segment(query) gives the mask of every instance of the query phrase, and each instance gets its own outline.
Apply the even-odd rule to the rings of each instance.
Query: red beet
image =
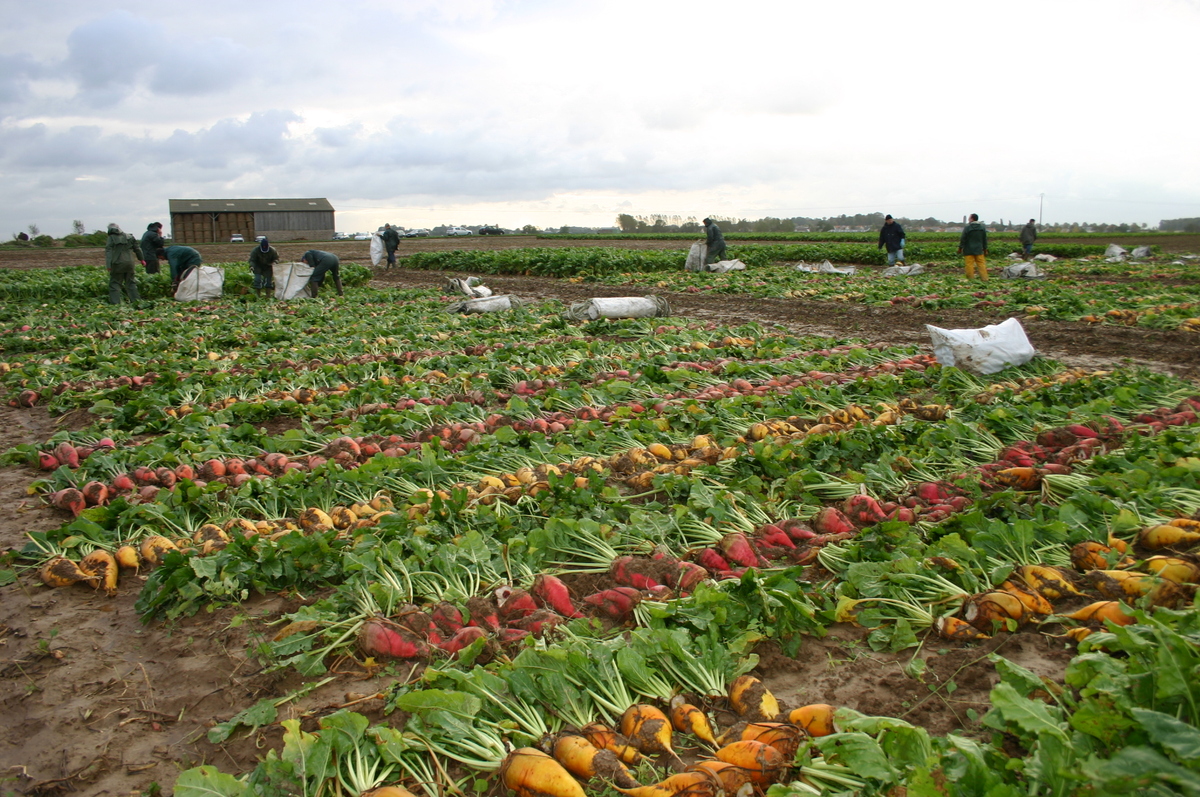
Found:
[[[106,504],[108,500],[108,490],[106,485],[98,481],[90,481],[84,485],[81,491],[88,506],[97,506]]]
[[[438,648],[445,652],[453,654],[459,652],[477,640],[486,636],[486,631],[480,627],[472,626],[462,628],[450,638],[437,644]]]
[[[494,602],[486,598],[476,596],[467,601],[467,611],[469,615],[468,626],[479,626],[491,632],[499,631],[500,625],[498,611]]]
[[[761,567],[761,560],[748,538],[740,532],[731,532],[721,539],[719,545],[720,549],[731,562],[747,567]]]
[[[1080,439],[1093,438],[1098,437],[1098,433],[1090,427],[1078,424],[1072,424],[1065,427],[1066,431]]]
[[[499,616],[502,623],[509,623],[516,619],[526,617],[537,611],[538,607],[532,596],[526,590],[503,587],[497,590],[497,599],[499,603]]]
[[[832,534],[853,533],[857,529],[848,517],[839,510],[833,507],[823,507],[813,519],[812,524],[814,529],[820,534]]]
[[[530,632],[523,629],[507,627],[500,630],[498,634],[501,642],[504,644],[519,642],[530,636]]]
[[[712,548],[708,548],[701,551],[696,557],[697,564],[710,572],[724,572],[731,570],[731,565],[720,552]]]
[[[808,524],[796,518],[790,518],[781,522],[780,526],[787,535],[794,541],[798,543],[802,543],[813,538],[816,534]]]
[[[954,492],[949,486],[940,482],[925,482],[918,485],[916,494],[924,503],[931,504],[938,503],[943,500],[952,496]]]
[[[58,508],[71,511],[74,516],[78,516],[86,507],[86,501],[81,491],[74,488],[67,488],[56,492],[51,497],[51,504]]]
[[[170,468],[164,466],[155,470],[155,475],[158,481],[161,485],[170,489],[175,485],[177,478],[175,472]]]
[[[80,462],[77,450],[71,443],[64,441],[55,446],[54,455],[60,463],[72,469],[78,468]]]
[[[110,488],[110,492],[126,492],[135,490],[137,486],[133,479],[127,474],[120,474],[114,478]]]
[[[533,594],[543,607],[549,607],[564,617],[572,619],[583,616],[576,609],[571,599],[569,590],[563,581],[554,576],[540,573],[535,579],[531,588]]]
[[[539,609],[530,615],[517,619],[510,623],[510,627],[518,628],[527,631],[535,636],[541,636],[543,632],[552,628],[564,622],[564,618],[556,612],[546,609]]]
[[[617,584],[631,587],[641,590],[661,585],[653,576],[630,567],[637,560],[631,556],[623,556],[613,561],[610,569],[610,573],[613,579]]]
[[[888,515],[888,519],[898,521],[912,523],[916,522],[916,515],[912,508],[906,507],[899,507]]]
[[[637,590],[630,587],[615,587],[585,597],[583,601],[598,608],[605,615],[617,621],[626,621],[632,618],[633,611],[641,597]]]
[[[464,626],[462,612],[455,606],[447,602],[440,602],[431,613],[431,621],[439,630],[448,635],[457,634]]]
[[[424,640],[417,637],[410,631],[390,622],[379,620],[371,620],[364,624],[359,633],[358,644],[363,653],[377,659],[409,659],[426,658],[429,654],[429,646]]]
[[[694,589],[700,582],[709,577],[708,570],[693,562],[682,561],[678,563],[678,575],[674,586],[682,593],[687,593]]]
[[[843,510],[853,523],[862,526],[869,526],[877,524],[886,518],[886,514],[875,499],[871,496],[859,494],[850,497],[843,503]]]
[[[43,452],[39,452],[39,468],[43,470],[50,471],[56,470],[61,464],[55,456],[49,452],[41,451]]]
[[[795,543],[781,527],[772,524],[768,524],[760,528],[755,537],[755,545],[762,543],[772,545],[778,547],[795,548]]]

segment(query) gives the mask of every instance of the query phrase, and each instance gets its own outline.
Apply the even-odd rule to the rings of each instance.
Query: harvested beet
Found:
[[[569,590],[563,580],[551,575],[539,574],[535,579],[531,588],[532,593],[542,608],[548,607],[564,617],[572,619],[582,616],[575,607],[572,601]]]
[[[454,605],[443,601],[435,606],[430,615],[431,622],[444,634],[448,636],[456,635],[465,625],[461,611]]]
[[[518,619],[529,616],[538,611],[538,607],[532,596],[527,591],[517,588],[503,587],[497,591],[497,598],[500,603],[498,613],[500,621],[506,624]]]
[[[738,532],[731,532],[723,537],[719,544],[720,550],[733,563],[747,567],[758,567],[764,564],[750,541],[745,534]]]
[[[366,655],[379,659],[413,659],[426,658],[429,654],[429,647],[425,640],[416,636],[410,631],[390,621],[377,619],[365,623],[359,633],[358,642],[360,650]]]
[[[812,520],[813,528],[820,534],[832,534],[853,533],[856,529],[855,525],[839,510],[833,507],[823,507]]]
[[[441,650],[448,653],[454,654],[459,652],[477,640],[486,637],[487,632],[482,628],[475,626],[469,626],[462,628],[450,638],[437,644],[437,647]]]
[[[499,631],[500,625],[497,607],[493,599],[480,596],[475,596],[467,600],[466,608],[469,619],[466,625],[481,627],[490,632]]]
[[[634,609],[640,601],[640,592],[630,587],[615,587],[584,597],[584,602],[596,607],[604,615],[619,622],[625,622],[632,619]]]

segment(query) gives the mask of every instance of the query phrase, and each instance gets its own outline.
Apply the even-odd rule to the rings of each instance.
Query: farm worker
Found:
[[[726,247],[723,235],[719,227],[713,222],[711,218],[704,218],[703,223],[706,231],[707,255],[706,263],[712,263],[724,260],[726,257]]]
[[[144,263],[137,239],[133,235],[124,233],[116,223],[109,223],[107,230],[107,237],[105,251],[105,264],[110,277],[109,282],[109,304],[121,304],[123,291],[135,309],[140,297],[136,286],[134,269],[136,263]]]
[[[972,213],[969,217],[969,222],[963,229],[958,248],[958,253],[964,255],[965,273],[967,278],[973,278],[977,267],[981,280],[987,281],[989,276],[986,266],[986,257],[988,253],[987,234],[986,227],[978,221],[978,214]]]
[[[309,285],[313,298],[316,298],[320,287],[327,273],[332,275],[335,288],[339,296],[344,296],[343,287],[340,278],[340,262],[337,256],[329,252],[318,250],[308,250],[300,259],[315,269],[310,278]]]
[[[280,260],[279,254],[275,248],[270,246],[267,238],[263,237],[257,246],[251,252],[248,259],[253,276],[253,287],[257,295],[261,295],[262,291],[270,291],[274,289],[273,278],[273,265]]]
[[[905,233],[901,225],[889,214],[885,216],[884,224],[880,231],[878,248],[886,247],[889,266],[895,266],[897,259],[903,266],[905,261],[904,251],[905,239]]]
[[[153,222],[147,226],[146,232],[142,234],[140,249],[143,255],[145,263],[145,269],[148,274],[159,274],[159,260],[157,252],[166,245],[161,233],[163,226],[161,222]]]
[[[395,253],[400,241],[400,237],[397,231],[389,224],[385,224],[385,229],[381,234],[381,238],[386,250],[387,258],[387,269],[395,265],[396,261]]]
[[[167,259],[172,280],[172,292],[176,290],[184,275],[193,268],[202,264],[202,260],[199,252],[193,248],[180,245],[167,246],[162,256]]]
[[[1032,253],[1033,245],[1038,235],[1036,228],[1034,219],[1030,219],[1028,223],[1022,229],[1019,235],[1019,240],[1023,246],[1023,260],[1029,260]]]

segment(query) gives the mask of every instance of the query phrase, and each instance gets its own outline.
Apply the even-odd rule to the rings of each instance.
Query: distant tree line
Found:
[[[1164,231],[1177,232],[1200,233],[1200,218],[1178,218],[1180,219],[1162,220],[1159,224],[1159,230]]]

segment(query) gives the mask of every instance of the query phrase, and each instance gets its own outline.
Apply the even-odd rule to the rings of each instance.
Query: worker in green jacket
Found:
[[[135,264],[144,262],[137,239],[133,235],[123,232],[117,223],[110,223],[107,228],[107,237],[105,251],[105,263],[109,276],[109,304],[121,304],[123,291],[135,309],[140,299],[135,280]]]
[[[146,274],[159,274],[159,265],[157,251],[165,246],[165,241],[161,234],[163,227],[161,221],[148,224],[146,232],[142,235],[140,248],[145,264]]]
[[[315,270],[310,278],[308,286],[311,296],[316,299],[320,288],[327,273],[331,275],[338,295],[343,297],[344,293],[340,275],[340,260],[335,254],[320,250],[307,250],[300,259]]]
[[[722,231],[710,218],[704,218],[703,223],[706,233],[707,255],[706,263],[710,264],[724,260],[726,257],[726,246]]]
[[[387,259],[387,268],[391,269],[396,263],[396,251],[400,241],[400,237],[397,231],[389,224],[385,224],[385,230],[379,234],[385,247]]]
[[[165,258],[168,262],[172,283],[172,294],[177,288],[184,275],[193,268],[202,264],[202,260],[199,252],[193,248],[180,245],[173,245],[166,248],[160,256]]]
[[[279,254],[275,248],[269,245],[267,238],[263,237],[259,243],[252,251],[249,256],[249,262],[253,276],[253,287],[257,295],[261,295],[264,290],[269,292],[274,290],[273,275],[273,267],[280,259]]]
[[[973,278],[977,268],[981,280],[987,281],[989,277],[986,265],[986,257],[988,253],[987,232],[986,227],[978,221],[978,214],[972,213],[969,217],[969,222],[962,231],[958,248],[958,253],[964,255],[965,274],[968,279]]]

